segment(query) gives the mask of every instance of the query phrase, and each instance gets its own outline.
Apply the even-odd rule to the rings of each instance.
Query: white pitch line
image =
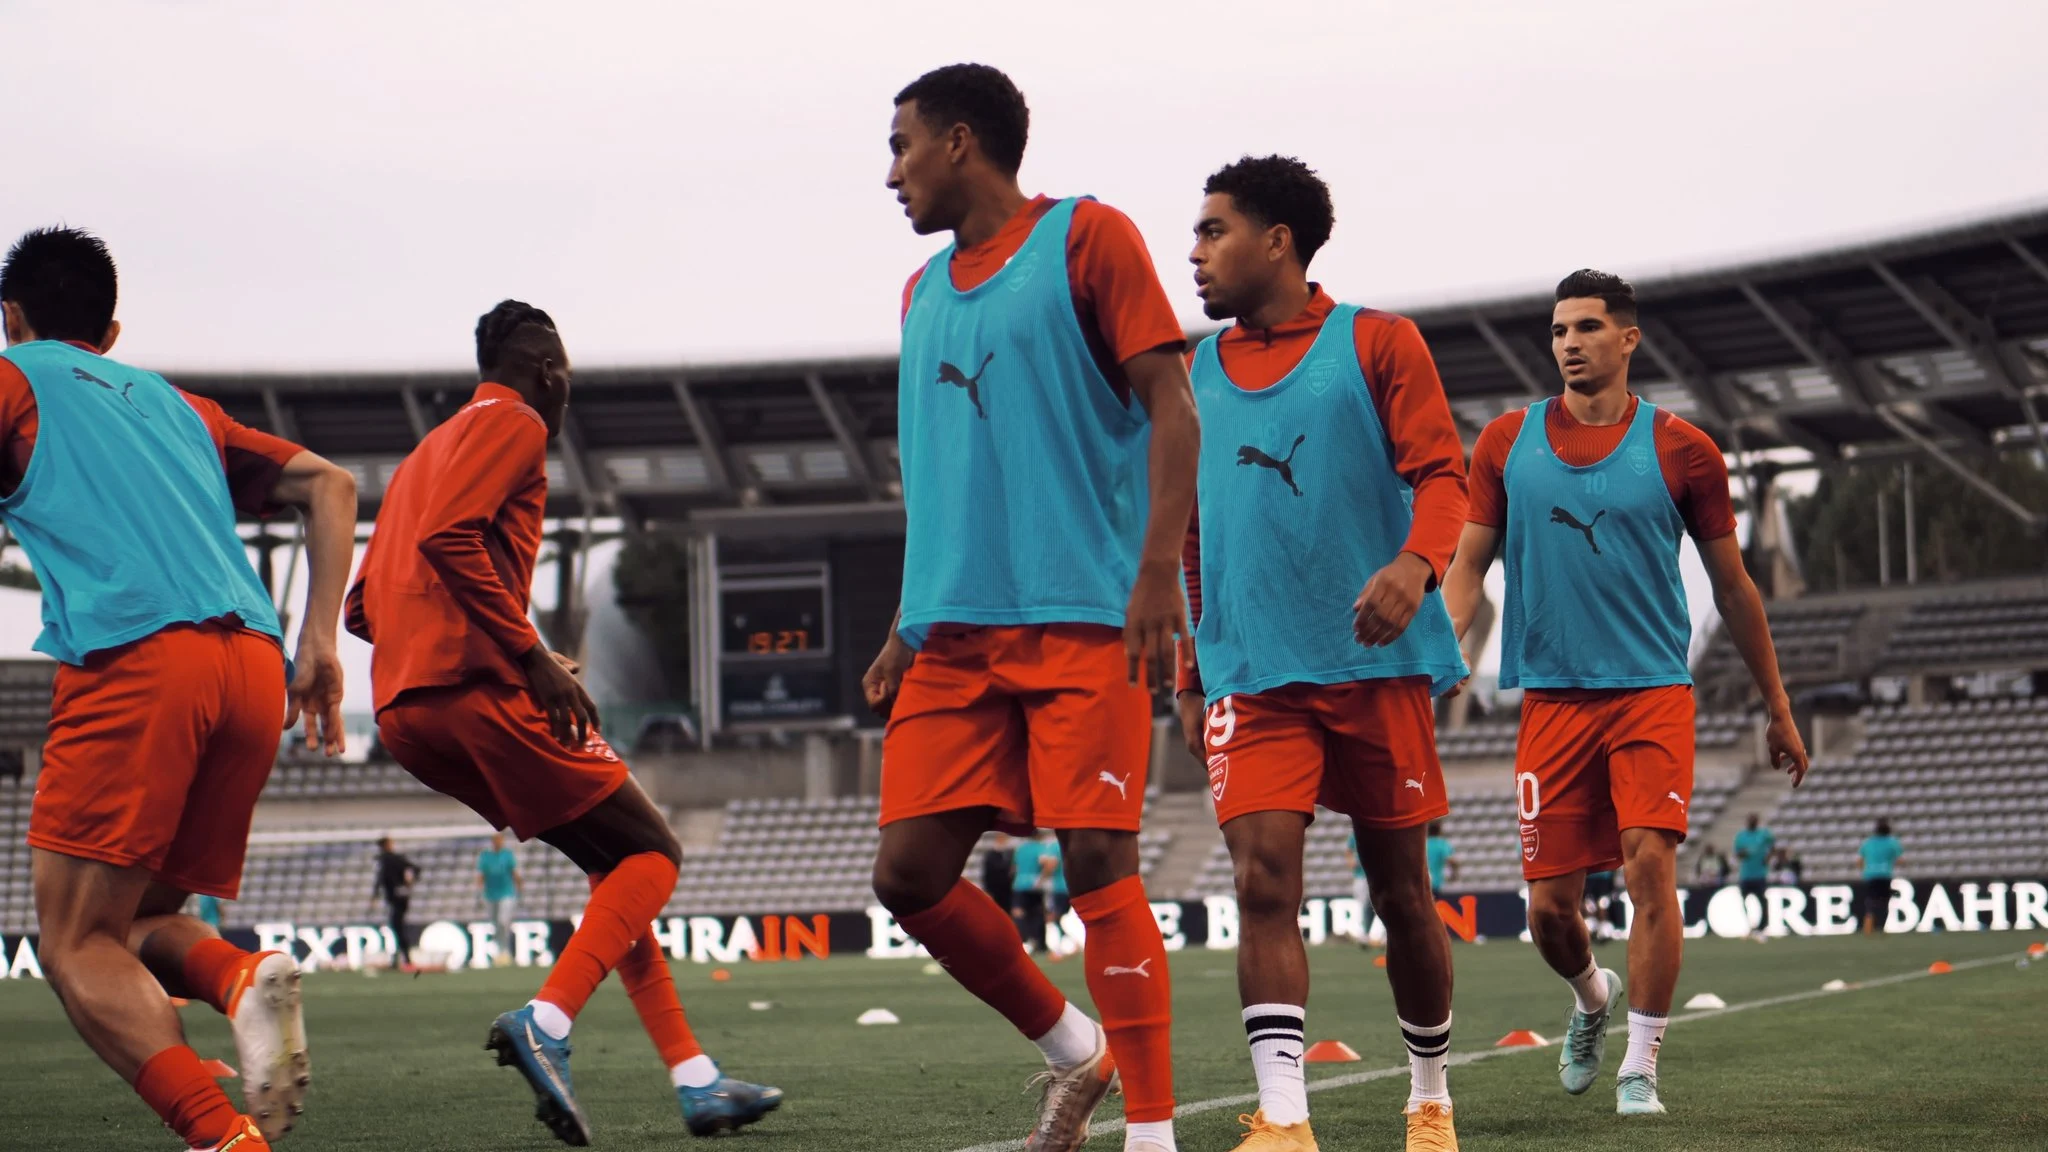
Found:
[[[1934,975],[1923,969],[1858,982],[1838,991],[1811,990],[1738,1003],[1718,1009],[1704,1010],[1671,1016],[1668,1024],[1692,1022],[1749,1010],[1774,1007],[1911,981]],[[1307,1082],[1307,1092],[1325,1091],[1408,1074],[1408,1064],[1340,1075]],[[1545,1049],[1561,1044],[1561,1038],[1536,1046],[1471,1050],[1449,1056],[1447,1067],[1461,1067],[1497,1057]],[[1178,1118],[1258,1102],[1256,1092],[1178,1104],[1174,1115]],[[2022,951],[1953,963],[1954,972],[2010,962],[2027,954]],[[1021,1138],[972,1146],[956,1152],[1016,1152],[1025,1146]],[[1126,1124],[1119,1118],[1091,1125],[1091,1137],[1119,1132]]]

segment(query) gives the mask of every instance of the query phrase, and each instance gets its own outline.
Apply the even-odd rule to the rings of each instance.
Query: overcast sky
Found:
[[[2039,0],[1604,2],[1119,2],[1056,6],[800,1],[780,4],[59,2],[0,0],[0,103],[6,126],[0,233],[62,220],[101,231],[121,262],[125,358],[164,369],[463,366],[476,315],[511,294],[553,311],[579,364],[656,363],[892,350],[902,281],[939,243],[913,235],[883,184],[892,93],[927,67],[972,58],[1009,70],[1034,112],[1023,180],[1027,192],[1093,193],[1136,219],[1184,317],[1199,317],[1183,258],[1203,176],[1243,152],[1290,151],[1319,168],[1334,189],[1339,225],[1314,271],[1343,298],[1396,307],[1542,288],[1580,264],[1643,277],[1955,220],[2048,198],[2048,148],[2042,147],[2048,7]]]

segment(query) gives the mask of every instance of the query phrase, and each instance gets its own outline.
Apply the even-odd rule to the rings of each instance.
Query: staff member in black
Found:
[[[373,902],[380,894],[387,903],[390,927],[395,943],[394,963],[402,966],[411,964],[411,959],[405,923],[412,887],[419,875],[419,870],[409,859],[397,853],[390,837],[380,838],[375,881],[373,887]]]

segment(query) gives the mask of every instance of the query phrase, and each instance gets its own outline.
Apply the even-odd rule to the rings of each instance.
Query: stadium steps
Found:
[[[1172,834],[1165,853],[1154,866],[1147,880],[1147,889],[1154,899],[1176,897],[1191,890],[1202,867],[1221,838],[1207,789],[1197,792],[1162,793],[1155,799],[1147,816],[1147,829],[1153,831],[1166,830]]]
[[[1697,854],[1701,846],[1711,842],[1726,853],[1735,833],[1745,826],[1748,816],[1753,814],[1766,821],[1791,789],[1790,777],[1784,773],[1753,766],[1728,804],[1711,824],[1688,838],[1689,859]]]

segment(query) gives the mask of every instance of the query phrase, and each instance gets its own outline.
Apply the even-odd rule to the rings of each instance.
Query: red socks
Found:
[[[260,956],[268,953],[250,954],[219,938],[208,938],[200,941],[191,948],[182,962],[182,974],[189,997],[205,1002],[224,1015],[230,1012],[233,1006],[232,998],[238,993],[237,983],[244,970]]]
[[[619,966],[641,938],[650,936],[650,924],[668,902],[678,878],[677,864],[661,853],[647,852],[629,856],[596,884],[582,920],[535,999],[554,1005],[573,1019],[608,973]]]
[[[704,1052],[687,1023],[666,958],[650,931],[641,937],[616,967],[616,971],[665,1066],[671,1068]],[[605,875],[592,875],[589,880],[593,891],[604,881]]]
[[[162,1050],[146,1061],[138,1072],[133,1086],[138,1095],[192,1148],[212,1147],[224,1141],[235,1129],[240,1116],[214,1078],[204,1070],[194,1049],[182,1045]]]
[[[921,943],[961,986],[1006,1017],[1025,1037],[1035,1040],[1052,1030],[1064,1011],[1066,1000],[1025,953],[1013,919],[979,888],[962,878],[933,908],[898,919],[902,928]]]
[[[1086,979],[1123,1082],[1126,1120],[1135,1123],[1171,1120],[1175,1110],[1171,1061],[1171,984],[1163,940],[1139,877],[1131,876],[1098,890],[1073,896],[1071,903],[1086,927],[1085,958]]]

